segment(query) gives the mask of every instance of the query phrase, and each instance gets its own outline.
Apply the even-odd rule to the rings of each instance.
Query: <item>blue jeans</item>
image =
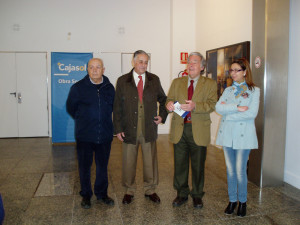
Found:
[[[249,149],[234,149],[231,147],[227,147],[223,146],[224,153],[227,171],[227,176],[228,190],[229,200],[230,202],[234,202],[238,201],[242,203],[246,202],[247,200],[247,182],[248,184],[247,175],[247,163],[249,155],[251,150]]]

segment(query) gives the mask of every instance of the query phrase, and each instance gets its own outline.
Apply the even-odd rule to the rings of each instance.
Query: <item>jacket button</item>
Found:
[[[137,112],[134,113],[137,114]]]
[[[240,125],[243,125],[243,123],[240,123]]]
[[[242,137],[245,135],[241,134],[241,138]]]
[[[224,122],[224,120],[221,121]]]
[[[135,125],[134,128],[136,128]]]
[[[221,133],[222,133],[221,129],[220,132]]]

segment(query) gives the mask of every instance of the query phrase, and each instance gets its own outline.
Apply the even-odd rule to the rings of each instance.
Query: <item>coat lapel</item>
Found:
[[[182,83],[181,81],[180,83],[180,87],[179,91],[181,96],[183,96],[183,99],[186,100],[188,99],[188,76],[186,76],[179,79],[183,79]],[[185,103],[186,102],[182,103],[185,104]]]
[[[151,84],[152,78],[146,70],[145,75],[145,80],[144,91],[148,89],[148,88]]]
[[[133,70],[132,68],[131,72],[128,73],[128,76],[127,81],[131,87],[135,87],[136,89],[136,86],[133,75]]]
[[[193,101],[195,96],[196,99],[197,97],[198,99],[201,94],[201,90],[203,89],[205,80],[200,74],[200,76],[195,89],[194,92],[192,99]]]

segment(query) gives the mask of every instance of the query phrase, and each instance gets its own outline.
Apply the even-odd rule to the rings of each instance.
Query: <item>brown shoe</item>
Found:
[[[194,197],[193,200],[193,204],[195,208],[202,208],[203,207],[203,203],[202,199],[198,197]]]
[[[180,206],[188,200],[188,197],[183,197],[177,196],[173,201],[172,205],[175,206]]]
[[[145,197],[150,199],[152,201],[156,203],[160,203],[160,199],[158,195],[155,193],[154,193],[150,195],[145,194]]]
[[[131,195],[125,194],[123,198],[123,199],[122,203],[125,204],[130,204],[132,201],[134,197],[135,196]]]

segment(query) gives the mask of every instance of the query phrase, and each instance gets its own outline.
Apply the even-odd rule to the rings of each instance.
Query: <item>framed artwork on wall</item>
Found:
[[[206,58],[207,62],[206,67],[206,76],[215,80],[216,80],[218,87],[218,98],[220,97],[227,86],[231,86],[232,82],[229,71],[231,62],[239,58],[246,58],[250,63],[250,41],[245,41],[247,42],[243,42],[231,45],[210,50],[206,51]]]

